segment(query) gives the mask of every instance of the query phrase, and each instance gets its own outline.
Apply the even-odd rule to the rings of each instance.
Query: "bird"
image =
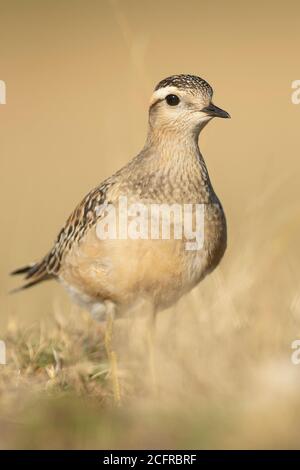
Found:
[[[175,303],[217,267],[225,252],[227,244],[227,231],[226,218],[222,205],[213,188],[204,159],[199,148],[199,134],[212,118],[230,118],[229,114],[212,103],[213,89],[205,80],[196,75],[180,74],[170,76],[160,81],[155,88],[150,101],[147,135],[143,149],[127,164],[88,193],[76,207],[59,233],[51,250],[40,260],[13,271],[12,275],[24,275],[26,282],[18,290],[26,289],[47,280],[55,279],[65,287],[74,301],[91,312],[96,319],[103,319],[110,312],[119,315],[130,310],[138,302],[147,302],[155,314]],[[187,237],[162,239],[159,227],[159,236],[154,239],[150,237],[99,236],[99,228],[103,229],[102,222],[108,224],[109,207],[121,208],[120,197],[126,198],[127,203],[147,207],[191,207],[192,223],[196,220],[196,206],[203,209],[203,223],[202,244],[200,249],[186,249]],[[149,221],[149,213],[139,220]],[[118,223],[122,215],[121,211],[114,222]],[[173,213],[170,225],[175,226]]]

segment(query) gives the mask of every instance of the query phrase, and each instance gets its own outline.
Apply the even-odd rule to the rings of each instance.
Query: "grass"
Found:
[[[300,337],[299,262],[299,223],[298,210],[294,199],[282,211],[272,212],[273,205],[282,195],[277,186],[276,191],[259,206],[245,212],[244,217],[239,219],[240,228],[229,235],[229,248],[221,266],[174,307],[158,315],[152,353],[149,354],[149,336],[146,317],[137,312],[133,317],[115,321],[110,334],[106,335],[104,326],[95,322],[88,314],[73,307],[53,308],[46,320],[34,322],[28,327],[28,320],[10,317],[6,333],[7,365],[0,368],[0,448],[188,448],[300,448],[300,367],[291,363],[291,343]]]
[[[219,270],[176,306],[158,317],[154,348],[154,364],[156,387],[153,389],[153,371],[149,360],[146,323],[139,319],[126,319],[113,323],[112,344],[106,345],[104,327],[93,321],[87,313],[73,309],[63,314],[56,314],[44,323],[38,322],[24,328],[16,321],[10,320],[5,338],[7,349],[7,366],[2,366],[0,385],[0,440],[2,448],[250,448],[299,448],[300,426],[299,369],[291,363],[291,341],[300,334],[297,296],[292,296],[292,302],[263,280],[270,272],[263,267],[271,261],[267,252],[254,278],[249,257],[248,269],[241,269],[245,259],[239,256],[240,269],[232,265],[225,275]],[[116,374],[120,389],[116,395]],[[112,362],[111,352],[117,361]]]
[[[46,324],[34,324],[29,328],[22,329],[13,322],[8,325],[7,335],[5,340],[8,353],[8,365],[2,370],[17,384],[17,388],[25,389],[28,384],[32,387],[31,391],[46,390],[50,393],[74,393],[78,394],[87,393],[101,401],[104,399],[104,392],[105,377],[109,374],[109,370],[103,342],[103,331],[97,325],[97,329],[84,314],[79,314],[75,322],[69,319],[56,316],[52,322],[51,326]],[[6,383],[2,383],[1,393],[5,396]]]

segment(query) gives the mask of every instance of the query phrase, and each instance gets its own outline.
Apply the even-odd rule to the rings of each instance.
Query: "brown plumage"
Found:
[[[222,207],[212,187],[206,166],[198,146],[198,137],[201,130],[214,116],[229,117],[227,113],[212,104],[212,88],[201,78],[189,75],[176,75],[161,81],[155,89],[150,103],[148,136],[143,150],[128,164],[89,193],[75,209],[60,232],[52,249],[42,260],[32,265],[16,270],[11,274],[24,274],[27,281],[22,288],[26,288],[48,279],[57,279],[70,291],[73,297],[97,315],[105,313],[108,303],[119,311],[126,310],[137,301],[144,299],[151,303],[155,312],[170,305],[199,282],[203,277],[217,266],[226,248],[226,221]],[[203,204],[205,208],[204,217],[205,228],[203,249],[196,251],[186,251],[185,240],[117,239],[100,240],[97,234],[97,225],[106,215],[105,204],[113,204],[117,209],[120,196],[126,196],[128,203],[142,203],[149,208],[151,204]]]

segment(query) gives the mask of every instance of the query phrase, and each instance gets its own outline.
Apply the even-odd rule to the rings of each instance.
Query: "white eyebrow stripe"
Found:
[[[166,96],[170,94],[178,94],[179,91],[177,87],[172,86],[168,86],[159,89],[154,92],[151,98],[150,103],[150,107],[155,101],[165,99]]]

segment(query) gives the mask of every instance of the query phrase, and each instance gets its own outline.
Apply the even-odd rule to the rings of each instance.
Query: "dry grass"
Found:
[[[25,329],[11,319],[7,329],[8,365],[2,368],[0,391],[2,447],[49,448],[180,448],[299,448],[300,428],[299,369],[291,363],[291,343],[300,333],[300,304],[290,271],[293,264],[290,254],[298,224],[290,224],[290,232],[280,230],[294,214],[284,212],[269,224],[263,239],[251,229],[253,217],[258,224],[260,210],[246,213],[244,228],[224,261],[223,270],[219,269],[176,306],[158,317],[154,349],[155,388],[150,363],[145,321],[135,318],[114,322],[112,344],[105,347],[104,327],[96,323],[85,313],[75,309],[62,313],[57,313],[42,325],[38,322]],[[120,387],[121,401],[119,405],[116,395],[116,373]],[[111,351],[116,354],[118,371],[114,370]],[[247,249],[241,250],[241,240],[247,239]],[[262,255],[258,259],[254,255],[258,249]]]

